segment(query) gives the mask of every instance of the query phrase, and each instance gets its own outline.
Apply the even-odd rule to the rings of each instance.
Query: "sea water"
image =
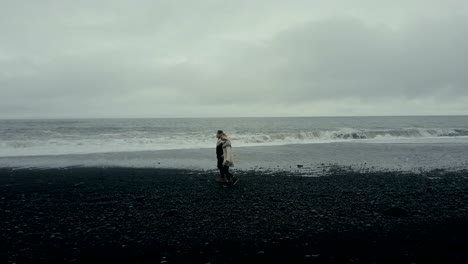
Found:
[[[387,168],[413,169],[417,167],[436,168],[446,167],[455,168],[465,168],[468,157],[468,116],[407,116],[405,117],[292,117],[270,118],[195,118],[133,119],[19,120],[0,120],[0,167],[106,166],[163,167],[188,168],[211,168],[214,158],[215,132],[221,128],[232,138],[238,168],[276,168],[315,167],[322,164],[355,165],[363,164]]]

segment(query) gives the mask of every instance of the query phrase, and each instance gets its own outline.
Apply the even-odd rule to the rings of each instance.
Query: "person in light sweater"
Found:
[[[234,185],[238,182],[238,178],[229,172],[229,167],[232,167],[234,165],[233,160],[232,147],[230,139],[227,136],[222,130],[218,130],[216,134],[217,140],[216,148],[217,160],[217,166],[220,171],[220,176],[216,179],[217,181],[226,184],[223,186],[228,187]]]

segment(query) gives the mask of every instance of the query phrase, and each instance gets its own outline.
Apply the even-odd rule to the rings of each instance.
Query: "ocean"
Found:
[[[231,137],[236,154],[236,169],[291,169],[300,167],[313,169],[333,164],[351,166],[363,166],[406,170],[444,168],[462,169],[467,167],[468,149],[468,116],[400,116],[398,117],[291,117],[269,118],[189,118],[121,119],[17,120],[0,120],[0,167],[56,167],[79,166],[115,166],[193,168],[209,169],[214,167],[215,130],[222,129]]]

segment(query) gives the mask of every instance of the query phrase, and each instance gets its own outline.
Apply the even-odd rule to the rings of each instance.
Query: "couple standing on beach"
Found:
[[[224,187],[229,187],[234,185],[238,182],[238,178],[229,172],[229,167],[234,165],[233,162],[233,158],[231,142],[227,136],[222,130],[218,130],[216,134],[217,140],[216,148],[217,160],[217,166],[220,171],[220,176],[216,180],[217,182],[224,183]]]

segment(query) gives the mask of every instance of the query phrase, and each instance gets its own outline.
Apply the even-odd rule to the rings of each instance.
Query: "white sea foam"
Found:
[[[118,132],[103,130],[91,133],[67,132],[69,133],[48,130],[44,130],[33,135],[7,136],[0,138],[0,157],[54,155],[118,152],[159,150],[182,149],[213,148],[215,141],[212,131],[182,131],[158,133],[147,131],[136,131],[130,130]],[[309,144],[343,142],[381,143],[433,143],[468,142],[468,130],[453,128],[410,128],[388,129],[361,129],[346,127],[338,129],[316,129],[296,131],[288,131],[264,133],[250,133],[234,131],[230,135],[236,147],[263,146],[298,144]]]

